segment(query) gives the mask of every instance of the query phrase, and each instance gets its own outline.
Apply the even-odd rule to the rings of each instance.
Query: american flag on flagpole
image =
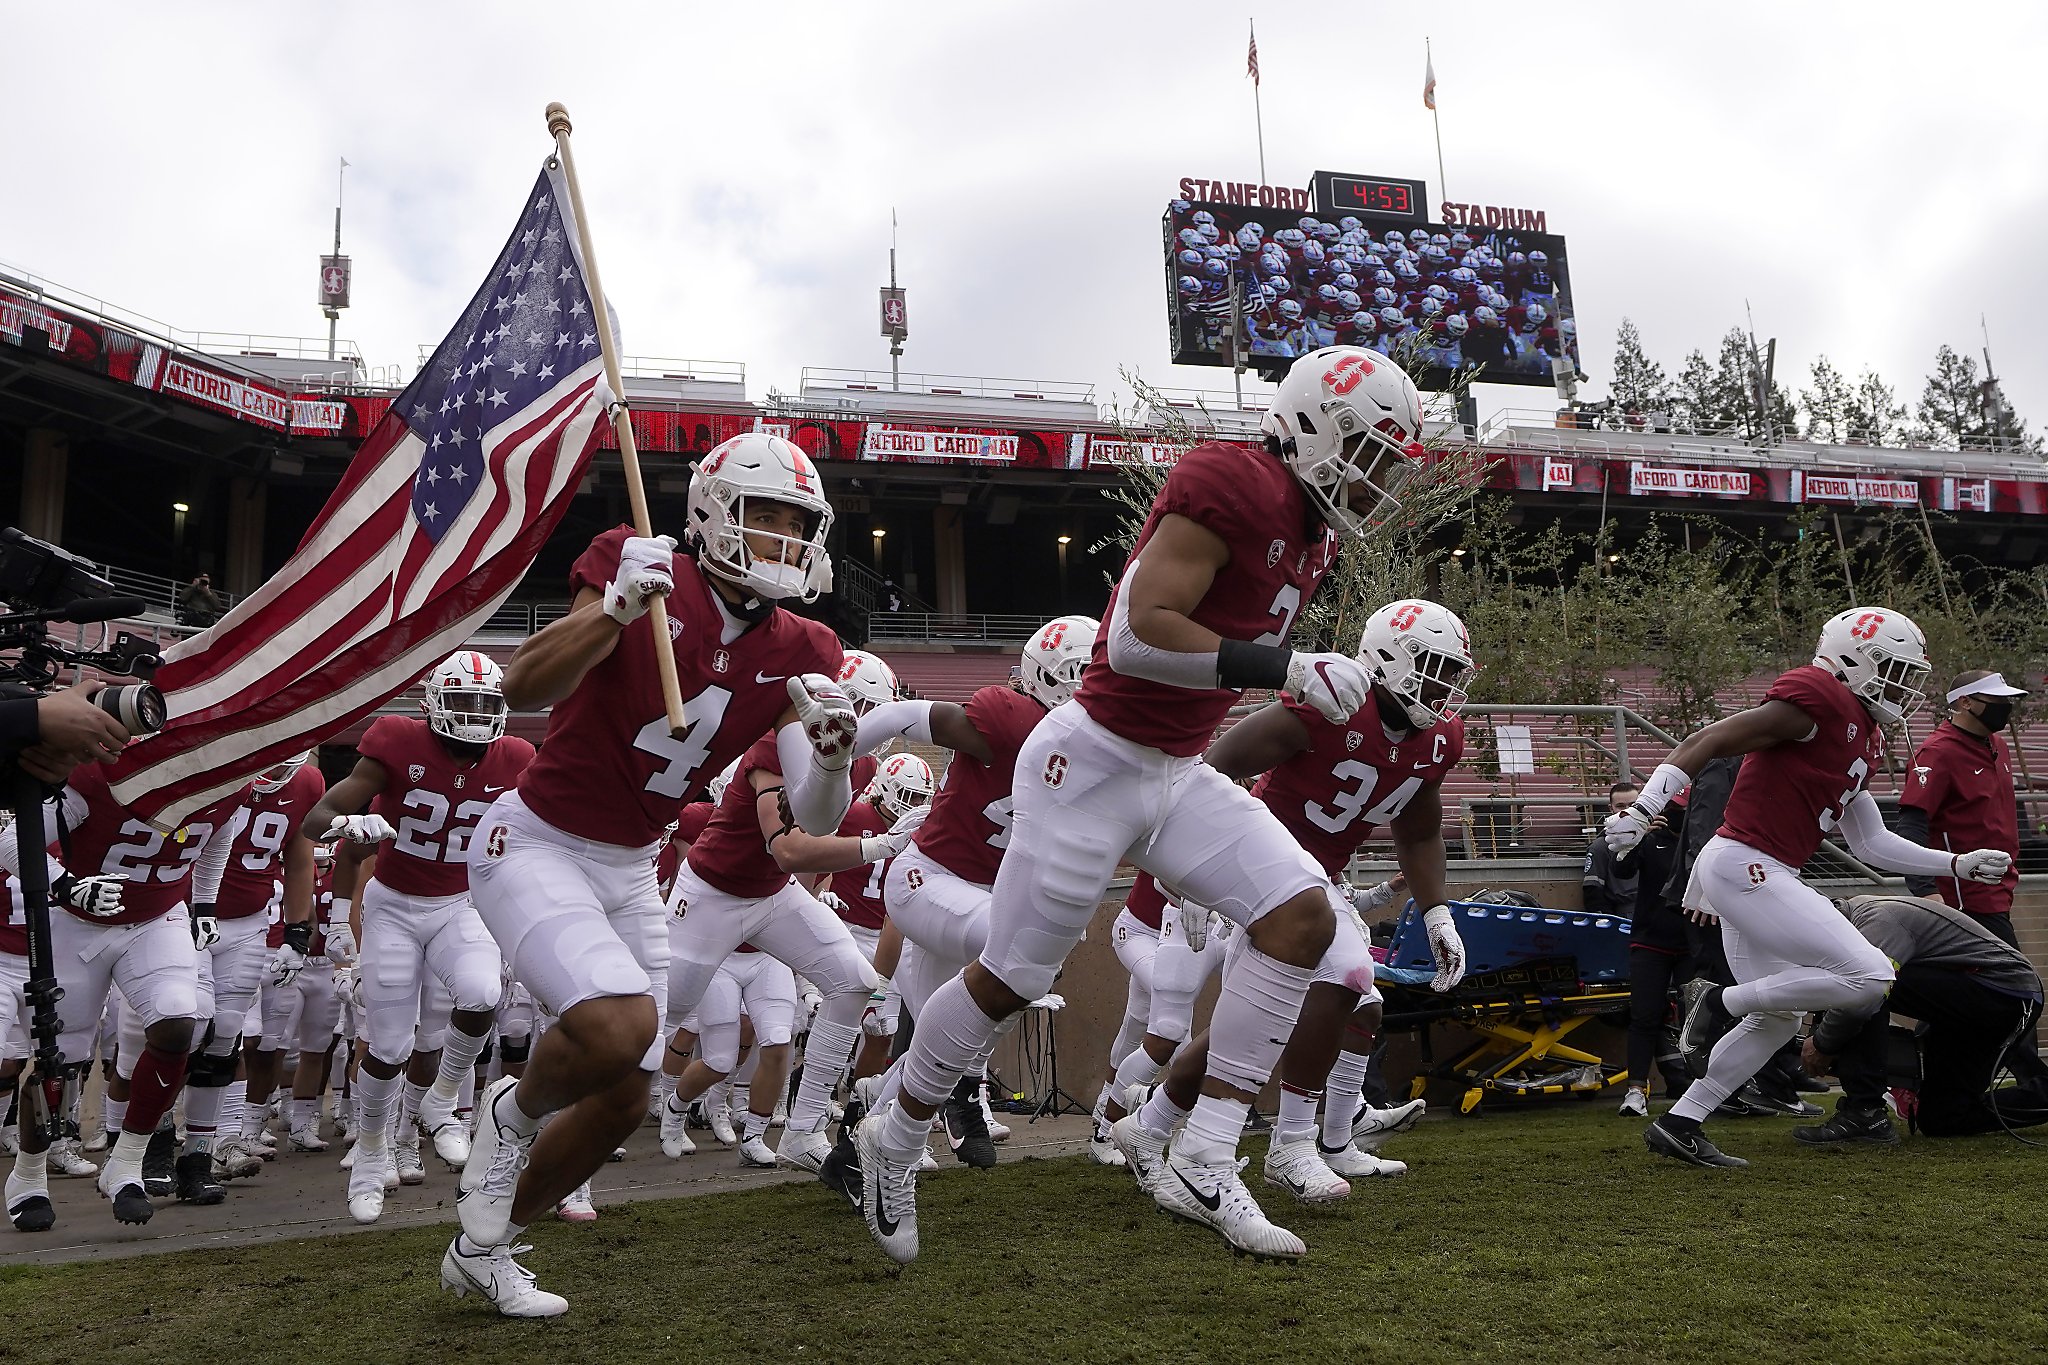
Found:
[[[610,402],[567,182],[557,165],[543,170],[490,275],[431,359],[361,446],[336,490],[285,567],[209,629],[168,650],[154,681],[166,694],[170,718],[162,734],[130,747],[112,791],[134,813],[170,829],[269,765],[337,734],[401,692],[472,635],[521,580],[578,489]]]
[[[1248,53],[1248,74],[1254,81],[1256,87],[1260,81],[1260,75],[1256,43],[1255,26],[1251,31]]]

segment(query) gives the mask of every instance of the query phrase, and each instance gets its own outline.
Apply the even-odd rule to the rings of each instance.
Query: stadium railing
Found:
[[[820,391],[865,394],[897,393],[976,398],[1094,404],[1094,385],[1069,381],[914,373],[892,376],[889,372],[805,366],[800,373],[800,390],[807,396]]]
[[[958,614],[927,612],[876,613],[869,621],[869,640],[876,643],[895,643],[919,641],[985,644],[1022,644],[1045,620],[1036,615]]]

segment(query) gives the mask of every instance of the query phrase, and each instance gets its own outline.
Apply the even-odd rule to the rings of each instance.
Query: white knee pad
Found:
[[[738,1059],[740,1033],[739,1022],[735,1019],[709,1028],[699,1035],[697,1056],[707,1067],[723,1076],[729,1076],[735,1069]]]
[[[1201,957],[1177,937],[1162,943],[1153,958],[1151,1003],[1146,1032],[1181,1043],[1191,1036],[1195,1000],[1207,976]]]

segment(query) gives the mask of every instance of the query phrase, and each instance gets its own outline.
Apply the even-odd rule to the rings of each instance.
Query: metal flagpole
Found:
[[[1447,198],[1447,187],[1445,178],[1441,139],[1440,120],[1434,94],[1435,80],[1433,70],[1433,56],[1430,49],[1430,40],[1426,35],[1426,76],[1425,101],[1432,114],[1436,146],[1439,162],[1439,204]]]
[[[335,214],[335,231],[333,255],[338,258],[341,254],[341,226],[344,173],[349,164],[343,156],[339,161],[337,180],[337,202]],[[338,309],[329,308],[327,312],[329,331],[328,359],[332,363],[337,357],[337,343]]]
[[[1267,181],[1263,144],[1262,110],[1260,100],[1260,77],[1256,47],[1255,24],[1248,20],[1250,27],[1250,43],[1248,57],[1249,73],[1254,81],[1255,113],[1255,126],[1257,130],[1260,182],[1263,186]]]
[[[546,117],[570,196],[592,308],[592,320],[598,335],[605,375],[614,397],[609,412],[617,436],[634,525],[639,537],[652,537],[653,531],[637,455],[637,448],[624,393],[608,309],[570,148],[571,123],[565,107],[557,101],[546,106]],[[684,713],[675,657],[672,648],[655,648],[655,653],[672,737],[680,738],[689,725]],[[654,638],[658,643],[670,637],[664,598],[653,597],[648,614]]]

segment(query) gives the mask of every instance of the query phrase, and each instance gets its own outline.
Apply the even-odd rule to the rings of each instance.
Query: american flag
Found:
[[[1255,31],[1255,25],[1251,31],[1248,53],[1248,74],[1254,81],[1256,87],[1259,83],[1260,76]]]
[[[211,628],[169,649],[154,681],[166,694],[170,719],[162,734],[131,747],[114,793],[131,811],[168,829],[275,762],[332,737],[401,692],[472,635],[523,577],[578,488],[611,400],[566,181],[553,166],[543,171],[487,280],[427,364],[366,440],[287,565]]]

